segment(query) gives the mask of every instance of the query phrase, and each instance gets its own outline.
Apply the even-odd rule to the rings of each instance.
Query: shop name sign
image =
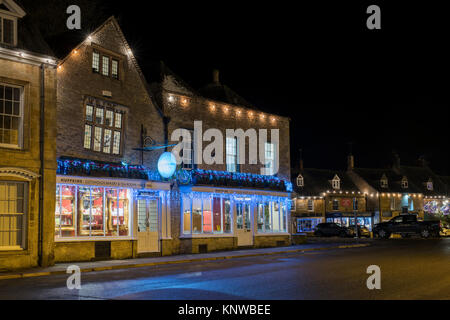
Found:
[[[57,176],[57,183],[62,184],[85,185],[95,186],[112,187],[128,188],[139,189],[145,187],[145,182],[142,182],[125,180],[99,179],[80,178],[74,177],[65,177]]]

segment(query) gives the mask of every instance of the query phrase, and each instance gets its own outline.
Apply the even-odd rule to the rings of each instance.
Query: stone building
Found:
[[[303,161],[301,161],[300,170],[293,175],[293,204],[291,210],[293,225],[293,233],[312,233],[317,224],[325,222],[333,222],[347,227],[355,224],[355,212],[358,224],[366,227],[371,230],[373,223],[373,215],[366,210],[366,195],[358,190],[356,186],[344,171],[337,171],[318,169],[313,169],[303,168]]]
[[[190,253],[254,246],[258,247],[290,244],[288,228],[290,183],[289,142],[289,119],[261,112],[247,103],[229,88],[223,87],[229,100],[219,96],[215,99],[209,95],[208,88],[196,91],[164,66],[159,64],[156,73],[146,72],[148,84],[115,18],[111,17],[79,44],[65,54],[58,67],[58,102],[57,151],[58,163],[55,220],[55,260],[59,262]],[[179,140],[171,141],[172,133],[184,128],[188,134],[195,132],[196,120],[203,121],[203,132],[215,127],[226,137],[226,129],[268,129],[269,135],[260,152],[264,161],[253,164],[239,164],[238,152],[245,145],[236,139],[224,139],[223,152],[228,161],[224,164],[193,164],[195,142],[182,140],[181,160],[176,171],[163,179],[162,174],[169,164],[161,162],[166,157],[161,157],[162,151],[173,151]],[[270,129],[280,129],[279,136]],[[221,88],[217,80],[214,85]]]
[[[69,261],[83,261],[95,259],[120,259],[161,252],[161,240],[167,237],[169,206],[170,183],[164,180],[156,171],[157,162],[162,150],[145,153],[145,149],[164,142],[163,123],[159,110],[153,101],[143,74],[115,18],[111,17],[79,44],[71,48],[58,65],[58,101],[57,152],[58,162],[55,221],[55,258],[56,262]]]
[[[352,154],[347,173],[360,191],[367,195],[367,209],[374,214],[376,222],[383,222],[403,213],[415,214],[422,219],[424,218],[424,189],[418,186],[410,171],[400,166],[400,160],[397,156],[392,167],[384,169],[362,168],[353,167],[354,162]]]
[[[192,133],[191,141],[182,140],[185,148],[180,154],[180,167],[186,178],[178,179],[175,187],[178,196],[173,203],[171,220],[172,230],[172,239],[165,240],[167,253],[190,253],[229,249],[241,247],[262,247],[290,244],[289,225],[290,158],[289,145],[289,119],[260,111],[227,86],[220,83],[218,70],[213,73],[213,82],[201,89],[195,90],[162,63],[155,68],[154,82],[150,84],[164,116],[166,127],[166,140],[170,143],[176,143],[181,140],[172,140],[172,136],[177,129],[183,128]],[[223,151],[222,163],[215,162],[207,164],[203,161],[194,163],[196,142],[203,140],[203,150],[213,141],[205,137],[209,129],[216,129],[221,135],[222,145],[216,150],[217,156]],[[253,151],[249,153],[250,144],[226,133],[227,129],[255,130],[258,135],[260,129],[268,129],[268,141],[258,146],[258,152]],[[240,152],[245,152],[246,162],[239,164],[238,160]],[[279,139],[271,135],[271,129],[279,129]],[[202,132],[195,129],[201,120]],[[249,159],[259,154],[264,157],[254,160]],[[265,166],[268,171],[260,171]]]
[[[55,152],[56,84],[56,61],[52,52],[42,38],[37,29],[33,27],[26,11],[13,0],[2,0],[0,4],[0,269],[12,269],[39,266],[46,266],[53,263],[53,235],[55,195],[55,179],[56,167]]]

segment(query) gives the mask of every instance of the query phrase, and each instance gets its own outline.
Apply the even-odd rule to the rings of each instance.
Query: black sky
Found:
[[[277,113],[291,118],[291,149],[293,166],[298,163],[298,149],[302,148],[306,167],[345,169],[348,144],[352,140],[357,167],[383,167],[391,163],[392,151],[397,150],[404,164],[414,164],[419,156],[425,156],[434,170],[440,174],[450,175],[449,126],[449,72],[448,27],[444,8],[428,2],[414,4],[396,1],[396,5],[379,1],[363,3],[334,2],[318,2],[314,5],[298,1],[283,2],[223,1],[194,2],[140,1],[98,1],[104,7],[95,16],[99,19],[114,14],[118,19],[144,71],[153,61],[164,60],[167,65],[194,87],[199,87],[211,81],[211,69],[218,68],[221,73],[221,82],[227,85],[264,111]],[[366,7],[371,4],[379,4],[382,11],[382,30],[370,31],[366,28]]]

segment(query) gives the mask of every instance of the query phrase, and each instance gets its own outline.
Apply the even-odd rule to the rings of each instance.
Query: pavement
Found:
[[[180,255],[161,257],[103,261],[87,262],[58,263],[54,266],[45,268],[35,268],[15,271],[13,272],[0,272],[0,280],[39,277],[62,274],[66,274],[69,266],[75,265],[79,267],[81,272],[94,272],[123,269],[138,268],[153,266],[172,264],[179,264],[193,262],[221,260],[228,259],[252,257],[288,253],[302,252],[360,247],[369,246],[368,240],[347,239],[337,238],[334,241],[322,242],[316,240],[314,243],[284,247],[253,249],[243,250],[227,251],[199,254]]]
[[[294,247],[284,248],[277,248],[278,252],[270,251],[264,252],[258,249],[260,253],[275,252],[272,254],[258,255],[252,250],[244,250],[249,254],[253,252],[252,256],[238,255],[235,251],[233,258],[148,266],[131,269],[122,269],[83,273],[81,277],[81,290],[70,290],[66,287],[69,275],[63,274],[48,276],[4,280],[0,281],[0,300],[7,300],[96,300],[295,300],[347,300],[354,299],[363,300],[450,299],[450,239],[390,239],[388,240],[373,240],[369,246],[341,249],[335,244],[330,244],[326,249],[312,250],[316,248],[325,248],[326,246],[307,245],[296,252],[285,252]],[[376,264],[381,270],[381,290],[369,290],[367,286],[369,275],[366,268]],[[343,244],[344,248],[352,244]]]

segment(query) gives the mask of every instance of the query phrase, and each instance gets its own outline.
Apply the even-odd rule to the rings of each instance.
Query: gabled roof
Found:
[[[394,170],[390,169],[374,169],[360,168],[356,168],[352,170],[357,174],[363,179],[374,189],[381,193],[401,193],[405,192],[414,193],[423,193],[423,190],[422,190],[412,182],[409,176],[405,174],[397,174]],[[408,179],[408,188],[404,188],[400,185],[405,175]],[[388,179],[388,184],[386,188],[381,187],[381,181],[384,176]]]
[[[305,196],[319,196],[324,192],[333,190],[331,182],[337,174],[340,180],[340,190],[345,191],[358,191],[357,187],[347,175],[344,171],[336,171],[321,169],[305,169],[292,175],[293,190],[300,195]],[[296,179],[300,173],[304,179],[304,187],[298,187],[296,183]]]
[[[420,189],[422,193],[426,196],[435,196],[446,195],[447,191],[445,183],[430,169],[428,167],[408,166],[402,166],[399,168],[399,172],[407,176],[409,183],[413,183],[416,187]],[[428,190],[426,184],[430,179],[433,183],[433,190]]]

